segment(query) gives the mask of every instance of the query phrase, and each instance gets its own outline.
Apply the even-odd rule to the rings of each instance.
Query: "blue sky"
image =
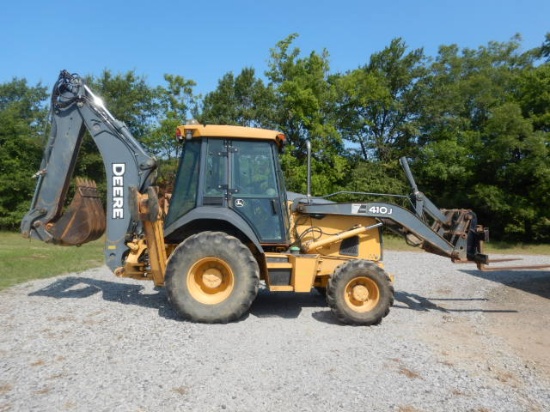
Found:
[[[522,35],[524,50],[539,46],[550,29],[550,0],[408,0],[373,1],[365,0],[314,1],[202,0],[193,2],[170,0],[136,1],[102,0],[91,1],[63,0],[8,1],[0,7],[0,83],[10,82],[14,77],[24,78],[33,86],[40,82],[50,88],[61,69],[98,76],[105,68],[117,73],[133,70],[153,86],[163,83],[163,73],[177,74],[197,82],[196,93],[205,93],[215,89],[220,78],[228,72],[239,73],[245,67],[253,67],[259,77],[266,71],[270,49],[293,32],[300,35],[294,44],[305,55],[326,49],[329,53],[332,72],[342,72],[356,68],[368,62],[369,56],[387,46],[393,38],[401,37],[411,49],[422,47],[427,55],[435,56],[440,45],[456,44],[461,48],[476,48],[492,41],[507,42],[517,33]]]

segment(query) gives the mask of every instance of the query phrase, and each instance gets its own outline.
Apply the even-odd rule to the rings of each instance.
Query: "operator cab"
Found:
[[[185,125],[178,128],[179,135],[185,142],[168,214],[165,221],[165,237],[170,240],[179,241],[198,227],[204,230],[222,230],[231,227],[242,232],[249,237],[254,236],[261,245],[283,246],[289,244],[288,212],[286,205],[286,192],[278,158],[278,153],[284,141],[284,135],[276,131],[235,126],[197,125]],[[247,229],[254,235],[246,234]]]

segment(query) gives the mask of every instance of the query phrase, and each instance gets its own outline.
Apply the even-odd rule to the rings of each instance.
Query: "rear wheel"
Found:
[[[259,279],[259,270],[258,265],[249,249],[236,238],[221,232],[202,232],[188,238],[177,247],[172,254],[167,264],[166,275],[166,285],[169,300],[181,316],[192,321],[210,323],[224,323],[236,320],[242,316],[249,308],[258,293]]]
[[[336,317],[343,323],[354,325],[369,325],[378,324],[387,315],[394,300],[394,289],[389,277],[384,270],[372,262],[364,260],[352,260],[338,267],[329,280],[327,291],[327,302]]]

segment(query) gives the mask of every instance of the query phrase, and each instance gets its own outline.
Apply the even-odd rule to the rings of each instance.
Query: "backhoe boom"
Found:
[[[51,117],[52,129],[37,176],[38,180],[30,210],[23,219],[21,229],[24,236],[63,245],[81,244],[99,237],[106,228],[106,242],[105,255],[107,265],[113,270],[120,266],[127,250],[126,241],[134,236],[139,236],[142,229],[140,221],[132,216],[128,199],[129,187],[135,187],[141,193],[145,193],[155,180],[157,164],[155,159],[147,154],[131,134],[125,124],[115,119],[99,98],[92,93],[79,76],[62,71],[53,89],[51,105]],[[103,213],[102,202],[93,182],[81,180],[76,191],[76,198],[63,214],[63,209],[80,148],[86,131],[91,135],[101,154],[105,167],[107,186],[106,213]]]

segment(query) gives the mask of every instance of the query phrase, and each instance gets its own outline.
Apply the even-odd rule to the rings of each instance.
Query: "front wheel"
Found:
[[[386,272],[374,263],[366,260],[352,260],[338,267],[329,280],[327,291],[327,302],[332,311],[339,321],[353,325],[371,325],[380,323],[389,312],[394,300],[394,289],[390,279]]]
[[[192,321],[208,323],[225,323],[236,320],[242,316],[249,308],[258,293],[259,281],[259,270],[257,262],[248,248],[241,243],[238,239],[221,232],[201,232],[188,238],[177,247],[168,260],[166,272],[166,285],[169,300],[181,316]]]

